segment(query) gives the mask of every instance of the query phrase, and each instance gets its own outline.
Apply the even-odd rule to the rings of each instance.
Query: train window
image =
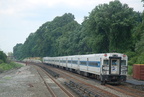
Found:
[[[63,59],[63,63],[66,63],[65,59],[64,61]]]
[[[109,64],[109,60],[104,60],[103,63],[103,65],[108,65]]]
[[[112,65],[118,65],[118,60],[112,60]]]
[[[97,62],[89,62],[89,66],[98,67],[99,65],[99,63]]]
[[[68,60],[68,63],[71,63],[71,60]]]
[[[126,65],[126,60],[121,60],[121,65]]]
[[[87,62],[85,61],[80,61],[80,65],[87,65]]]
[[[72,61],[72,64],[77,64],[77,61]]]

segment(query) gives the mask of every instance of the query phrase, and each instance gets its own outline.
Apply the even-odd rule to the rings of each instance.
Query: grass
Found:
[[[9,63],[1,63],[0,66],[0,72],[1,72],[15,68],[19,68],[23,66],[22,65],[17,63],[11,62]]]
[[[8,77],[4,77],[4,79],[8,80],[12,78],[10,77],[6,76]]]
[[[133,66],[130,66],[129,64],[128,69],[128,75],[132,75],[133,71]]]
[[[6,83],[4,81],[0,81],[0,83]]]

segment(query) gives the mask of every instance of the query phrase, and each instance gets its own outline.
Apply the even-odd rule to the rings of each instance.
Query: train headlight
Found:
[[[126,57],[125,53],[124,55],[123,53],[123,57]]]
[[[107,54],[104,54],[105,57],[107,57]]]

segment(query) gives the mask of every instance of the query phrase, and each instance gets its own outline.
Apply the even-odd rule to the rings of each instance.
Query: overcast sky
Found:
[[[6,53],[11,52],[13,51],[13,47],[18,43],[24,43],[24,42],[30,33],[34,32],[44,23],[48,21],[52,21],[56,16],[60,16],[64,14],[65,13],[71,13],[75,16],[76,22],[77,20],[80,24],[83,21],[84,17],[89,15],[88,13],[92,11],[95,7],[96,6],[100,4],[109,3],[109,1],[114,1],[112,0],[0,0],[0,50],[4,51]],[[143,10],[143,3],[140,1],[142,0],[119,0],[120,2],[128,4],[128,6],[132,8],[136,11],[142,12]]]

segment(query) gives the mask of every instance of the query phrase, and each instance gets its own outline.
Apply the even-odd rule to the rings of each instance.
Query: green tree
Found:
[[[136,31],[138,34],[137,33],[137,38],[138,38],[140,39],[137,39],[136,46],[135,45],[136,54],[138,57],[138,58],[136,62],[136,63],[143,64],[144,64],[143,57],[144,59],[144,11],[143,14],[142,18],[143,17],[142,23],[140,23],[136,30]]]
[[[136,44],[134,46],[135,50],[132,52],[128,52],[129,60],[129,65],[138,64],[144,64],[143,58],[144,56],[144,49],[143,51],[144,45],[144,41],[143,43],[144,39],[143,40],[144,36],[144,11],[143,13],[139,13],[138,16],[139,17],[138,21],[140,21],[135,27],[133,30],[133,44]],[[144,1],[144,0],[141,0],[143,1]]]
[[[15,58],[19,60],[23,58],[22,55],[23,57],[22,48],[23,44],[21,43],[17,44],[15,44],[17,45],[13,47],[13,54]]]
[[[127,4],[122,4],[120,1],[116,0],[114,1],[112,1],[108,4],[102,4],[98,6],[97,5],[95,9],[93,9],[88,18],[88,23],[89,25],[87,27],[92,34],[92,38],[94,39],[90,39],[91,45],[96,52],[111,52],[114,50],[116,50],[118,52],[123,52],[127,50],[130,50],[132,42],[132,30],[136,23],[136,12],[134,12],[132,8],[129,8]]]
[[[7,57],[5,53],[2,51],[0,51],[0,64],[4,62],[6,62]]]
[[[99,53],[106,52],[111,52],[115,50],[122,53],[127,52],[134,61],[130,61],[132,64],[135,60],[136,62],[135,54],[136,56],[135,49],[137,53],[141,53],[142,51],[140,47],[143,43],[143,39],[141,38],[143,33],[143,29],[142,14],[138,12],[133,11],[133,9],[129,8],[127,4],[122,4],[120,1],[117,0],[109,2],[109,4],[102,4],[97,6],[90,12],[89,16],[85,17],[84,20],[81,25],[76,22],[73,14],[69,13],[65,13],[64,15],[55,17],[52,21],[49,21],[45,23],[41,26],[39,28],[35,33],[31,33],[24,43],[25,44],[17,44],[13,49],[14,56],[18,59],[22,59],[28,57],[32,57],[57,56],[61,56],[77,54]]]
[[[19,59],[28,57],[32,57],[39,56],[37,57],[50,56],[67,55],[68,55],[70,50],[72,50],[70,45],[68,45],[73,43],[73,41],[68,41],[71,35],[72,34],[77,35],[77,31],[73,32],[80,26],[74,19],[76,19],[73,17],[75,16],[70,13],[67,13],[62,16],[59,16],[53,19],[53,21],[47,22],[42,25],[35,33],[31,33],[24,43],[25,44],[17,44],[14,48],[14,56]],[[72,36],[71,38],[73,38]]]

